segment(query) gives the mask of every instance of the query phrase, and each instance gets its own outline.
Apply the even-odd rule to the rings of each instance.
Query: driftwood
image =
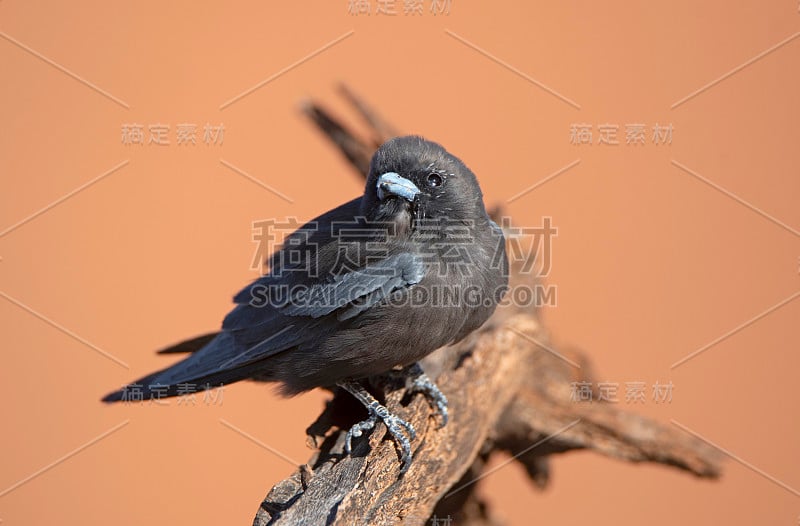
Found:
[[[347,393],[336,392],[316,421],[308,428],[309,444],[317,450],[308,463],[271,489],[258,510],[254,525],[327,524],[346,525],[421,524],[498,525],[487,503],[481,501],[474,491],[492,452],[505,451],[523,465],[535,485],[545,487],[549,477],[548,459],[551,454],[586,448],[627,462],[654,462],[679,468],[699,477],[718,477],[720,456],[706,444],[679,430],[621,410],[615,403],[575,402],[575,383],[592,381],[587,358],[579,351],[554,349],[534,307],[502,306],[484,327],[458,344],[437,350],[422,365],[449,399],[450,421],[444,428],[422,395],[408,396],[401,381],[390,376],[371,379],[371,391],[384,400],[389,410],[413,424],[419,436],[412,442],[414,459],[407,473],[400,478],[400,462],[393,440],[384,440],[385,429],[381,424],[368,436],[355,440],[352,455],[343,454],[344,432],[366,413]],[[342,92],[368,127],[367,138],[359,138],[318,104],[309,102],[302,109],[363,177],[375,147],[396,132],[350,91],[342,87]],[[524,283],[528,277],[516,272],[512,277],[512,286]]]

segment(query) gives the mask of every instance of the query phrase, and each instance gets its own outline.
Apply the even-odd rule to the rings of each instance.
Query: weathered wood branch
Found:
[[[393,440],[384,440],[385,427],[379,426],[367,437],[359,439],[351,456],[343,453],[344,432],[365,414],[362,408],[348,395],[337,391],[308,431],[310,445],[317,450],[307,464],[273,487],[262,503],[254,520],[257,525],[371,524],[425,524],[430,516],[450,517],[455,525],[497,525],[487,504],[478,499],[473,489],[485,472],[486,462],[494,451],[506,451],[526,469],[532,481],[542,488],[549,480],[548,456],[582,448],[629,462],[653,462],[675,467],[700,477],[718,477],[720,456],[703,442],[672,427],[623,411],[616,404],[575,402],[574,383],[591,381],[589,362],[581,352],[555,349],[534,308],[500,307],[486,325],[459,344],[437,350],[422,365],[450,400],[450,422],[443,428],[423,396],[409,396],[401,382],[389,376],[371,379],[373,393],[383,399],[389,410],[413,424],[419,434],[412,443],[414,459],[407,473],[399,477],[400,463]],[[304,110],[361,174],[365,173],[373,149],[395,132],[345,87],[345,97],[370,127],[369,140],[361,140],[316,103],[307,105]],[[516,272],[512,277],[512,286],[529,278]]]

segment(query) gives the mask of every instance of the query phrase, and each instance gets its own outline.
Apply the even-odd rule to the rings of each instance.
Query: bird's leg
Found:
[[[411,424],[389,412],[387,408],[379,403],[362,385],[357,382],[348,380],[340,382],[337,385],[352,395],[365,406],[369,414],[367,419],[353,425],[347,433],[345,441],[345,450],[349,455],[352,450],[352,438],[359,437],[366,431],[374,428],[379,419],[386,425],[387,429],[397,443],[401,451],[401,474],[405,473],[410,465],[412,457],[410,440],[416,439],[416,432]],[[404,429],[407,433],[408,437],[403,433]]]
[[[429,402],[438,412],[441,418],[441,423],[440,427],[444,427],[448,421],[448,403],[447,399],[437,386],[427,375],[423,370],[419,363],[415,362],[399,372],[405,377],[407,389],[412,393],[421,393],[427,398]]]

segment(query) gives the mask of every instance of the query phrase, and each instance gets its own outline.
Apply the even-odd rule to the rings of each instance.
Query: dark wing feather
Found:
[[[267,303],[261,306],[251,303],[256,286],[294,285],[302,282],[294,272],[280,272],[262,277],[246,287],[234,297],[238,304],[223,321],[223,330],[215,335],[207,335],[185,342],[167,350],[175,353],[207,338],[204,346],[177,364],[143,378],[132,384],[141,386],[146,398],[149,394],[148,385],[170,386],[167,396],[176,395],[176,384],[228,383],[264,373],[269,364],[262,363],[269,357],[325,335],[332,328],[331,321],[351,319],[378,303],[393,292],[418,283],[424,275],[425,267],[418,255],[402,252],[356,270],[338,275],[325,273],[326,278],[304,283],[306,293],[282,304]],[[315,220],[324,224],[339,218],[351,221],[355,200]],[[331,233],[317,229],[312,241],[324,245],[332,245]],[[122,400],[123,389],[107,396],[104,401]],[[279,265],[272,270],[286,270]]]
[[[364,268],[336,276],[331,282],[315,284],[307,289],[293,301],[280,309],[281,313],[290,316],[305,316],[317,318],[327,315],[354,302],[359,301],[360,312],[380,301],[393,290],[418,283],[424,275],[424,266],[421,258],[409,253],[399,253]]]
[[[157,351],[158,354],[167,354],[190,353],[195,352],[205,346],[219,334],[217,331],[212,333],[208,333],[179,343]]]

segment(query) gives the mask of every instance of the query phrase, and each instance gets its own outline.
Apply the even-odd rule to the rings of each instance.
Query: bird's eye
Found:
[[[442,185],[444,181],[441,175],[437,173],[432,173],[427,176],[426,182],[429,187],[438,187]]]

